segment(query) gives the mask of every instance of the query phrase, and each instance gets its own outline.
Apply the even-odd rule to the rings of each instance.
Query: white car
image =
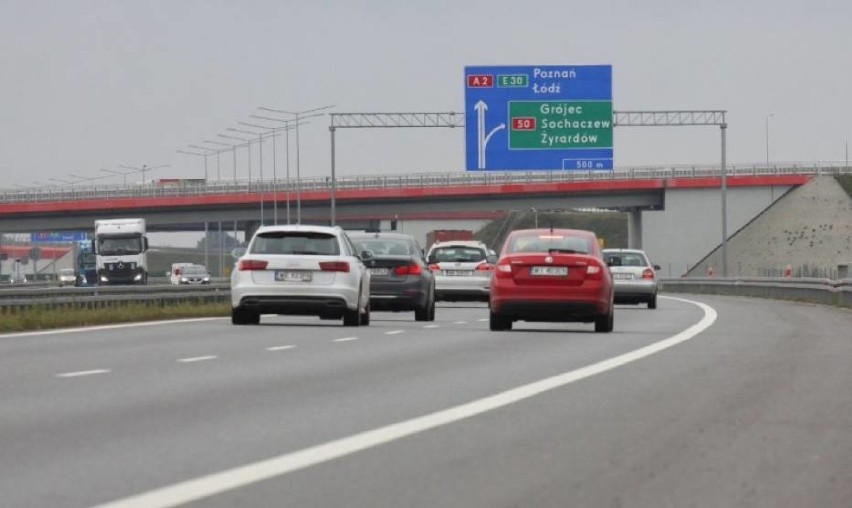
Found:
[[[176,269],[173,264],[172,274],[170,278],[171,285],[187,285],[210,284],[211,280],[210,275],[204,265],[190,264],[181,264]]]
[[[77,276],[75,270],[72,268],[64,268],[59,271],[58,280],[59,286],[66,286],[70,285],[73,286],[77,285]]]
[[[345,326],[368,325],[370,320],[370,273],[363,261],[373,257],[369,252],[358,253],[354,245],[342,229],[335,227],[304,225],[279,225],[260,227],[251,240],[245,253],[237,261],[231,276],[232,323],[236,325],[259,324],[261,314],[311,315],[326,319],[342,319]]]
[[[476,241],[448,241],[434,243],[428,252],[427,259],[430,269],[434,273],[436,282],[436,299],[441,300],[455,301],[460,300],[471,300],[488,301],[490,283],[494,265],[489,260],[489,250],[484,243]]]
[[[644,251],[636,249],[604,249],[602,253],[605,261],[609,267],[613,278],[615,303],[633,304],[646,303],[649,309],[656,309],[658,285],[656,271],[660,269],[660,266],[652,264]]]

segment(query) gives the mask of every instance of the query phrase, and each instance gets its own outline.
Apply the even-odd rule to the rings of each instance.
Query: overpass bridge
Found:
[[[671,237],[680,238],[678,250],[683,251],[686,238],[689,252],[677,252],[677,259],[693,262],[718,244],[721,237],[721,169],[717,166],[677,166],[618,169],[609,171],[550,171],[458,172],[338,177],[335,191],[337,224],[358,229],[383,220],[427,221],[499,217],[513,210],[614,210],[628,212],[630,245],[645,248],[659,260],[671,259]],[[305,178],[301,180],[224,181],[172,180],[133,185],[82,185],[0,192],[0,232],[90,230],[95,218],[145,216],[150,231],[203,231],[209,224],[224,223],[224,229],[251,232],[262,223],[329,223],[331,184],[328,178]],[[787,191],[819,175],[851,172],[840,164],[783,165],[731,165],[726,170],[728,213],[728,232],[735,231]]]

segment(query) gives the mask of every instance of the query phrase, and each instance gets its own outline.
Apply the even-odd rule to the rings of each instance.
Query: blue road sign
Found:
[[[80,241],[88,238],[87,232],[83,231],[64,231],[60,232],[53,231],[49,232],[35,232],[31,233],[31,243],[71,243]]]
[[[582,66],[560,66],[499,66],[493,67],[471,66],[465,68],[465,112],[466,168],[470,171],[495,170],[568,170],[613,169],[612,67],[608,65]]]

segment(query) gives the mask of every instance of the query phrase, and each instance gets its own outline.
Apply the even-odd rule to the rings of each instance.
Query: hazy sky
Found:
[[[258,105],[298,111],[333,104],[336,112],[464,111],[463,68],[468,65],[612,64],[615,110],[692,109],[728,109],[728,160],[734,164],[766,161],[766,117],[770,117],[770,157],[772,161],[843,161],[845,144],[852,135],[852,1],[724,0],[701,2],[683,0],[559,1],[402,1],[120,1],[0,0],[0,188],[57,183],[49,179],[108,176],[101,168],[171,165],[148,175],[153,178],[196,178],[204,176],[203,160],[175,152],[216,136],[256,113]],[[464,170],[463,131],[447,129],[341,131],[337,138],[338,175]],[[718,128],[616,128],[615,161],[617,166],[719,162]],[[317,118],[301,131],[301,175],[326,176],[330,168],[328,118]],[[233,179],[232,156],[221,156],[219,175]],[[239,152],[238,178],[246,178],[246,150]],[[272,175],[271,149],[264,150],[265,177]],[[283,142],[279,142],[279,176],[283,175]],[[210,178],[217,178],[215,155],[209,162]],[[257,177],[257,149],[255,145],[253,177]]]

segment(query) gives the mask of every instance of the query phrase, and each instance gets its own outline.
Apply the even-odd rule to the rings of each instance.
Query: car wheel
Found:
[[[648,309],[656,309],[657,307],[657,295],[655,294],[647,301]]]
[[[243,309],[239,308],[232,308],[231,321],[233,325],[244,325],[248,324],[247,314]]]
[[[349,327],[355,327],[359,326],[360,322],[360,309],[350,310],[344,310],[343,319],[343,325]]]
[[[429,321],[430,311],[431,305],[429,301],[423,307],[415,309],[415,321]]]
[[[613,331],[614,325],[614,309],[612,305],[611,305],[608,313],[604,315],[600,316],[595,319],[595,332],[601,332],[608,333]]]
[[[429,315],[427,319],[427,321],[433,321],[435,320],[436,308],[436,301],[434,295],[433,295],[429,309]]]
[[[494,331],[498,331],[511,330],[512,326],[512,322],[510,318],[490,311],[489,320],[490,330]]]
[[[362,326],[366,326],[370,324],[370,307],[368,303],[366,307],[364,313],[360,315],[360,325]]]

